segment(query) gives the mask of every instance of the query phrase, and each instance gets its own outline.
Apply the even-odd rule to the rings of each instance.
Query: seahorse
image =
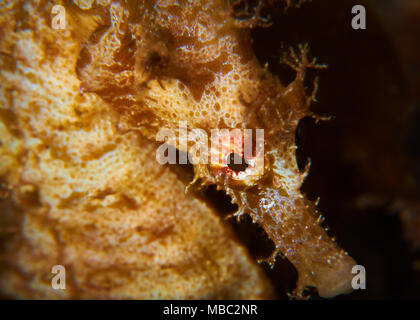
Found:
[[[200,179],[202,185],[216,184],[221,189],[231,196],[232,202],[238,204],[238,211],[230,216],[239,218],[244,214],[249,214],[254,222],[261,226],[275,245],[275,251],[266,261],[273,267],[278,254],[291,261],[298,271],[299,277],[296,289],[289,296],[296,298],[304,298],[304,292],[307,287],[316,287],[319,295],[323,297],[333,297],[339,294],[351,292],[351,269],[356,263],[350,256],[335,243],[334,239],[330,239],[322,225],[324,218],[317,212],[315,204],[306,199],[299,191],[301,185],[308,171],[300,175],[284,167],[285,162],[279,155],[278,150],[269,150],[266,155],[277,157],[274,162],[266,166],[266,172],[257,169],[249,163],[259,162],[264,158],[264,154],[256,154],[251,158],[245,158],[243,148],[239,145],[231,143],[230,139],[234,133],[226,131],[227,138],[219,140],[226,143],[218,148],[210,148],[210,157],[219,157],[221,161],[203,166],[196,164],[196,176],[192,183]],[[235,156],[242,160],[242,168],[240,161],[236,163],[236,167],[232,166],[232,161]]]
[[[77,70],[84,88],[97,94],[110,103],[121,116],[119,129],[135,131],[154,141],[160,128],[176,129],[179,121],[188,122],[188,127],[209,133],[212,129],[241,129],[264,130],[264,151],[246,156],[241,143],[237,146],[229,141],[220,148],[211,148],[209,158],[217,157],[222,161],[194,164],[194,178],[189,185],[200,186],[215,185],[226,192],[238,206],[237,218],[246,213],[266,231],[276,248],[269,261],[272,265],[279,253],[292,262],[299,273],[298,284],[292,296],[303,299],[305,287],[316,287],[320,296],[330,297],[351,291],[351,269],[356,262],[329,237],[321,224],[323,219],[317,211],[316,206],[302,195],[300,188],[309,170],[309,164],[303,172],[299,171],[296,160],[295,132],[300,119],[309,116],[321,119],[308,109],[315,98],[317,80],[311,94],[307,94],[304,83],[307,68],[325,68],[308,57],[308,45],[300,45],[297,52],[292,49],[284,53],[283,62],[297,72],[294,81],[285,86],[264,67],[260,65],[252,53],[249,29],[258,18],[248,24],[235,19],[232,8],[226,1],[190,1],[183,5],[169,0],[161,1],[127,2],[113,2],[107,31],[98,39],[98,31],[84,45],[90,59],[80,59]],[[233,167],[228,159],[240,157],[244,162],[238,167]],[[185,152],[178,143],[174,143],[173,147]],[[112,90],[103,89],[103,83]]]

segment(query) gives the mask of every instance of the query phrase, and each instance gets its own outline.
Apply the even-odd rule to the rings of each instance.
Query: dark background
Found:
[[[291,7],[285,12],[281,2],[265,6],[262,15],[271,16],[272,26],[254,28],[252,33],[254,50],[261,64],[268,63],[268,67],[285,85],[293,80],[294,73],[280,62],[283,51],[290,46],[296,47],[300,43],[309,43],[311,55],[317,57],[319,62],[328,64],[328,69],[308,74],[308,91],[315,75],[319,76],[318,102],[311,107],[313,111],[322,115],[333,116],[330,121],[315,122],[312,118],[301,119],[296,136],[298,163],[303,167],[309,157],[312,163],[310,173],[301,190],[313,201],[320,197],[319,210],[325,215],[330,234],[337,237],[337,242],[351,254],[357,262],[366,268],[366,290],[361,290],[335,299],[394,299],[419,298],[420,272],[420,200],[418,186],[420,179],[420,75],[420,44],[417,39],[420,32],[420,1],[406,0],[356,1],[344,0],[318,0],[302,4],[299,9]],[[247,217],[238,222],[231,221],[240,239],[248,248],[255,260],[269,256],[273,248],[263,231]],[[278,259],[274,269],[263,263],[264,268],[276,287],[278,298],[285,299],[296,283],[297,274],[293,266],[286,260]],[[352,6],[364,4],[367,12],[367,30],[352,30]],[[223,194],[210,187],[207,193],[221,212],[228,213],[235,210]],[[318,299],[316,292],[309,290],[313,299]]]

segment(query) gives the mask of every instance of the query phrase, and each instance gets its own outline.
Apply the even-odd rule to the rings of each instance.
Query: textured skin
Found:
[[[156,143],[147,139],[137,131],[120,130],[121,116],[110,103],[82,86],[76,71],[80,50],[104,16],[96,12],[85,12],[72,5],[67,7],[67,30],[52,30],[49,24],[50,1],[36,4],[25,1],[2,4],[0,13],[1,47],[1,71],[0,172],[2,184],[1,233],[4,244],[1,263],[0,287],[3,294],[20,298],[119,298],[152,299],[156,298],[199,299],[223,298],[240,299],[272,297],[272,288],[256,263],[250,259],[245,249],[237,243],[231,230],[219,216],[193,195],[184,195],[185,186],[168,167],[158,165],[155,159]],[[66,291],[51,289],[52,266],[57,264],[65,265],[67,273]]]
[[[40,199],[40,213],[57,220],[61,233],[56,242],[65,241],[65,263],[75,270],[75,285],[80,296],[98,295],[103,287],[90,283],[89,269],[124,270],[116,279],[132,279],[133,266],[126,261],[135,263],[137,286],[128,280],[121,280],[122,290],[115,289],[108,272],[99,280],[108,284],[103,297],[236,297],[264,297],[271,293],[268,285],[215,216],[197,200],[182,196],[182,186],[167,169],[157,166],[153,159],[157,132],[162,128],[178,130],[180,121],[186,123],[189,129],[200,129],[207,133],[213,129],[260,128],[265,130],[265,171],[256,177],[236,184],[226,166],[198,165],[194,167],[195,178],[192,182],[195,186],[213,184],[226,191],[239,206],[237,216],[247,213],[262,226],[277,248],[272,259],[280,252],[294,264],[299,274],[298,284],[293,296],[301,298],[306,287],[316,287],[321,296],[330,297],[350,291],[351,267],[356,263],[328,237],[314,205],[299,192],[309,167],[301,173],[296,164],[294,139],[296,127],[300,119],[311,114],[309,107],[315,95],[306,93],[304,82],[307,68],[322,68],[307,57],[307,46],[285,53],[285,62],[297,72],[293,83],[284,85],[259,64],[252,52],[249,28],[259,20],[255,17],[246,22],[235,19],[231,7],[224,1],[195,1],[182,3],[168,1],[114,1],[106,6],[98,5],[93,8],[69,6],[70,18],[82,31],[63,32],[61,37],[67,37],[66,52],[57,47],[58,57],[44,64],[37,60],[29,66],[56,68],[56,77],[44,97],[56,94],[57,84],[73,90],[66,95],[66,117],[61,116],[54,103],[44,103],[37,108],[42,117],[29,107],[34,90],[26,89],[19,106],[29,106],[15,112],[18,118],[28,115],[24,131],[23,151],[32,143],[37,147],[32,162],[24,161],[22,167],[26,168],[16,183],[6,180],[13,187],[12,198],[19,206],[22,201],[16,197],[21,181],[28,181]],[[10,86],[18,86],[18,82],[40,82],[38,70],[32,76],[7,73],[5,77]],[[151,281],[143,288],[154,288],[146,294],[135,291],[145,278]],[[34,36],[30,31],[20,43],[33,45],[37,49]],[[25,217],[30,225],[24,231],[40,234],[26,211]],[[85,255],[72,247],[84,242],[91,250]],[[54,249],[37,242],[35,248],[44,248],[43,254],[50,256]],[[19,282],[7,280],[9,291],[13,292]],[[44,30],[54,44],[58,33]],[[210,216],[217,231],[205,227]],[[150,238],[156,238],[159,254],[155,253]],[[203,267],[204,272],[186,266],[196,263]],[[13,60],[19,53],[18,45],[11,53]],[[71,234],[77,234],[80,240],[70,241]],[[24,258],[28,260],[28,252],[21,249]],[[171,270],[167,280],[162,273]],[[104,230],[113,230],[104,238]],[[43,220],[36,225],[46,228]],[[228,238],[231,244],[221,247]],[[47,29],[45,21],[37,23]],[[41,242],[49,237],[36,237]],[[32,136],[43,142],[29,140]],[[139,234],[125,232],[135,229]],[[183,152],[181,145],[172,144]],[[242,284],[240,279],[250,279]],[[33,274],[40,270],[29,270]]]

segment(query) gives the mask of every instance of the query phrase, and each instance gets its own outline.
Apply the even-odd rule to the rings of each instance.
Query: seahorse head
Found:
[[[264,151],[263,130],[239,129],[220,129],[218,130],[212,130],[209,152],[209,161],[205,168],[201,167],[197,169],[198,174],[201,178],[205,177],[207,183],[214,183],[222,186],[240,189],[249,188],[257,185],[260,180],[264,175]],[[200,174],[204,170],[206,175]]]

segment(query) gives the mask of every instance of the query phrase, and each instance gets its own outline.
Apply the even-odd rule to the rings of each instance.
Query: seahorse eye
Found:
[[[237,172],[245,171],[248,167],[249,166],[246,161],[243,157],[236,153],[230,153],[227,158],[227,163],[229,168],[233,171]]]

